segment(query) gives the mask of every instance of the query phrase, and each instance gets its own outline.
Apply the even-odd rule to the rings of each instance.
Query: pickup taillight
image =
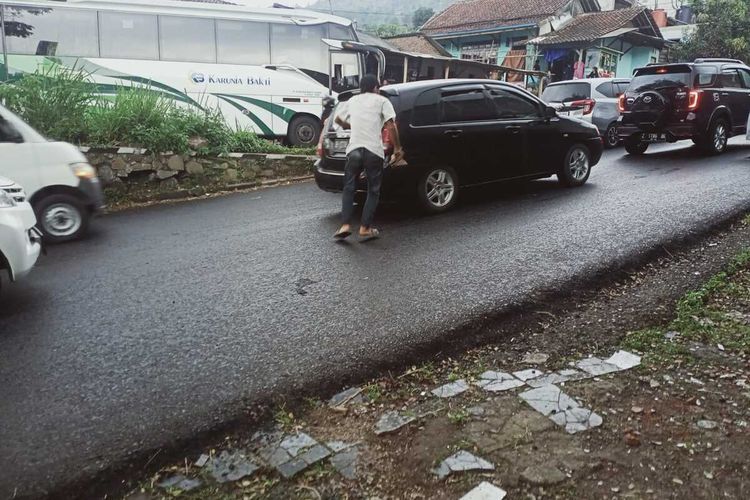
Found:
[[[621,94],[618,99],[618,109],[621,113],[626,111],[626,99],[625,94]]]
[[[586,100],[573,101],[571,104],[572,107],[583,107],[583,115],[587,115],[592,113],[596,103],[593,99],[584,99]]]
[[[702,92],[701,90],[691,90],[688,95],[688,110],[692,111],[696,110],[699,106],[701,98]]]

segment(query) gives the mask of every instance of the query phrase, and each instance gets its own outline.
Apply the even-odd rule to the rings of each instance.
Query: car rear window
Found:
[[[565,102],[588,99],[591,97],[591,91],[589,83],[564,83],[562,84],[552,84],[546,88],[541,97],[544,102]]]
[[[638,70],[629,87],[631,91],[640,92],[648,90],[655,90],[678,87],[687,87],[691,86],[691,81],[692,73],[689,66],[678,66],[674,67],[652,67]]]

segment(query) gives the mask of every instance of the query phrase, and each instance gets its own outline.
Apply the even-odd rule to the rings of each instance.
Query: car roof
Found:
[[[449,85],[453,86],[464,85],[483,85],[488,84],[505,86],[509,88],[515,88],[521,90],[525,90],[521,87],[497,80],[485,79],[438,79],[434,80],[428,80],[395,84],[384,86],[380,90],[386,94],[397,95],[443,87]]]
[[[575,83],[588,83],[592,85],[598,85],[602,83],[613,82],[620,82],[625,83],[631,81],[627,78],[607,77],[609,78],[597,78],[577,79],[561,81],[552,83],[547,86],[548,87],[556,86]]]

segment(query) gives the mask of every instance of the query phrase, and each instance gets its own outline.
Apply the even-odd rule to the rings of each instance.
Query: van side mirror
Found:
[[[550,106],[546,106],[544,112],[544,114],[545,118],[550,119],[555,118],[557,115],[557,111],[554,107]]]

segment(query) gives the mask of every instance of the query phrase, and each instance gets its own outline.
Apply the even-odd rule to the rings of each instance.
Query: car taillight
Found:
[[[389,154],[391,153],[393,149],[393,145],[391,140],[390,133],[388,129],[383,129],[382,132],[382,141],[384,145],[385,151],[388,155]]]
[[[592,113],[596,102],[591,99],[581,100],[572,102],[570,106],[577,107],[583,107],[583,115],[587,115]]]
[[[688,99],[688,110],[692,111],[697,109],[700,103],[700,97],[703,91],[697,90],[693,90],[689,92]]]
[[[621,94],[619,97],[618,102],[618,108],[621,113],[626,111],[625,105],[626,103],[626,99],[625,94]]]

